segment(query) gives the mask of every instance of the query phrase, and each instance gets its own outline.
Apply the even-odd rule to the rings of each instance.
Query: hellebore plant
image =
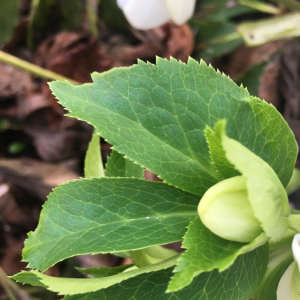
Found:
[[[143,30],[151,29],[159,26],[164,24],[171,20],[177,25],[181,25],[187,21],[193,15],[196,3],[196,0],[128,0],[117,0],[118,5],[123,11],[127,19],[132,26],[138,29]]]
[[[282,117],[273,106],[249,94],[245,88],[239,87],[227,77],[204,63],[189,59],[188,63],[158,58],[156,65],[140,61],[132,67],[114,69],[102,74],[92,73],[93,83],[78,85],[58,81],[50,83],[50,88],[61,104],[69,111],[69,115],[94,125],[95,133],[89,147],[85,164],[85,178],[62,184],[51,193],[43,208],[37,229],[28,235],[23,252],[23,259],[31,270],[12,276],[16,281],[46,288],[65,296],[64,300],[146,300],[150,299],[169,300],[229,300],[246,300],[254,296],[258,300],[276,300],[283,290],[287,300],[295,299],[299,274],[290,246],[294,235],[293,249],[295,260],[299,263],[300,213],[289,208],[286,189],[292,175],[298,151],[294,135]],[[43,274],[48,268],[65,259],[79,254],[111,253],[131,257],[134,264],[112,268],[77,269],[93,278],[57,278]],[[99,134],[114,146],[103,173],[99,145]],[[143,180],[144,167],[157,174],[164,182],[152,182]],[[161,245],[181,241],[184,252],[178,254]]]

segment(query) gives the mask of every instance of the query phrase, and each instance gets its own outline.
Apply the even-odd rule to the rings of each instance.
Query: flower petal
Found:
[[[299,272],[300,274],[300,233],[299,233],[295,235],[292,243],[292,249],[294,258],[298,265]]]
[[[277,300],[298,300],[300,292],[300,234],[295,234],[292,244],[292,249],[295,261],[289,266],[283,275],[279,282],[277,290]]]
[[[196,0],[165,0],[172,20],[178,25],[180,25],[184,24],[187,20],[191,18],[194,12],[195,8]]]
[[[292,278],[296,264],[294,261],[287,269],[281,278],[278,285],[277,292],[277,300],[291,300],[292,293],[291,292],[291,287],[290,289]]]
[[[122,10],[131,26],[137,29],[144,30],[154,28],[163,24],[169,21],[171,17],[166,4],[164,0],[118,0],[118,5]]]

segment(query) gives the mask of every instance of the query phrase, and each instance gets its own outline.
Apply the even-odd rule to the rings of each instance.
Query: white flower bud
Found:
[[[203,224],[215,234],[222,238],[232,241],[244,243],[250,242],[260,235],[262,233],[262,229],[259,220],[255,217],[248,198],[246,182],[246,178],[242,176],[238,176],[224,180],[211,187],[204,195],[201,200],[198,207],[198,213]]]
[[[171,20],[172,20],[178,25],[185,23],[193,14],[195,7],[196,0],[117,0],[118,6],[122,9],[124,14],[131,25],[136,28],[141,30],[145,30],[157,27]]]

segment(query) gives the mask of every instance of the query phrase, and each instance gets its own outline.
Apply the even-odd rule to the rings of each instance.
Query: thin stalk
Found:
[[[0,51],[0,62],[6,63],[13,66],[26,71],[32,74],[46,79],[57,80],[65,81],[66,80],[73,84],[77,84],[79,83],[71,79],[56,73],[40,67],[21,59],[9,54],[2,51]]]
[[[197,45],[196,45],[195,49],[198,50],[200,50],[209,46],[211,46],[220,43],[224,43],[228,42],[241,38],[241,37],[240,33],[236,32],[232,32],[234,33],[231,33],[221,37],[217,37],[207,42],[201,43]]]
[[[239,0],[238,2],[242,5],[255,9],[259,11],[272,14],[277,15],[281,13],[281,10],[278,8],[272,5],[264,3],[259,1],[251,0]]]

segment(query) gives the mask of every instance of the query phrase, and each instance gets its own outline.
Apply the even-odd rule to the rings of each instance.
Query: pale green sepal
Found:
[[[204,272],[208,272],[217,269],[221,272],[229,268],[234,263],[238,256],[251,251],[267,243],[268,239],[263,233],[250,243],[246,244],[225,240],[214,234],[203,225],[199,217],[198,217],[191,222],[192,223],[188,226],[188,230],[184,237],[182,247],[187,249],[178,259],[174,272],[176,273],[171,280],[168,287],[167,292],[174,292],[179,290],[190,284],[194,277]]]
[[[247,179],[243,176],[235,176],[221,181],[207,190],[203,197],[201,199],[198,206],[198,213],[204,225],[215,234],[224,239],[242,243],[249,243],[263,232],[259,220],[255,217],[250,203],[248,198],[247,185]]]
[[[71,295],[82,294],[91,292],[106,288],[119,283],[130,278],[143,274],[157,271],[169,268],[175,264],[177,259],[179,255],[175,256],[162,262],[152,265],[130,271],[120,273],[112,276],[99,278],[64,278],[54,277],[46,275],[34,270],[27,272],[35,275],[38,280],[39,284],[46,286],[49,290],[57,293],[60,295]],[[11,278],[19,281],[19,282],[32,284],[32,278],[30,282],[18,280],[17,274]]]
[[[105,177],[104,172],[101,154],[100,143],[100,136],[96,133],[94,133],[90,142],[87,150],[85,159],[84,168],[85,178],[96,178]]]
[[[247,184],[249,199],[255,216],[261,223],[261,225],[266,234],[270,239],[275,241],[281,239],[285,234],[288,228],[287,216],[290,214],[290,209],[286,192],[278,177],[271,167],[263,160],[237,141],[226,136],[225,131],[225,122],[220,120],[224,125],[224,133],[222,139],[222,144],[227,156],[228,160],[241,172],[243,176],[247,178]]]
[[[300,169],[296,168],[295,167],[291,178],[286,189],[288,195],[291,194],[296,191],[300,188]]]
[[[297,232],[300,232],[300,211],[293,210],[292,209],[291,214],[288,218],[288,224],[289,228]]]
[[[168,249],[158,245],[156,246],[148,247],[140,250],[132,251],[131,252],[131,258],[134,264],[139,267],[143,267],[148,265],[155,264],[162,261],[172,257],[178,253],[172,249]]]

